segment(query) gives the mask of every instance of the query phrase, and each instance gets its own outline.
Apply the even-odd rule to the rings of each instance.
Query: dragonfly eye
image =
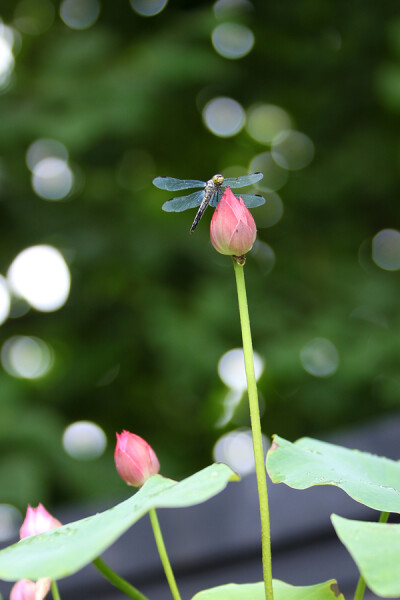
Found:
[[[224,181],[224,177],[220,174],[215,174],[212,179],[214,183],[214,184],[218,185],[222,185]]]

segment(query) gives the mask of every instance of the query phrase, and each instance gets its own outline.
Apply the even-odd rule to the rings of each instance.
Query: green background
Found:
[[[17,7],[39,23],[37,35],[22,33],[11,86],[0,95],[0,272],[5,275],[14,257],[26,247],[48,243],[62,250],[72,273],[71,293],[64,307],[48,314],[32,310],[18,318],[9,319],[0,327],[0,344],[15,335],[38,336],[54,349],[55,363],[49,375],[37,380],[18,379],[0,370],[0,501],[20,506],[120,494],[125,486],[115,473],[112,456],[115,432],[126,428],[146,438],[157,451],[165,477],[181,478],[212,462],[212,446],[224,432],[249,424],[244,402],[224,428],[217,427],[227,389],[217,376],[217,362],[223,353],[241,344],[234,277],[229,258],[216,255],[209,242],[210,209],[192,237],[188,232],[194,213],[165,214],[160,207],[169,196],[150,184],[156,174],[204,180],[235,165],[247,170],[252,157],[270,149],[252,138],[245,128],[231,138],[216,137],[203,123],[202,110],[207,101],[219,95],[233,98],[246,108],[258,103],[278,105],[289,113],[296,129],[306,134],[314,143],[315,157],[307,168],[292,172],[279,192],[284,206],[283,218],[273,227],[259,228],[259,240],[271,246],[276,258],[273,270],[261,251],[248,256],[246,274],[255,348],[267,363],[259,388],[264,403],[263,430],[268,435],[277,433],[288,438],[319,434],[399,410],[399,274],[379,268],[371,258],[372,238],[382,229],[399,227],[400,105],[400,24],[396,2],[307,0],[253,3],[252,8],[217,18],[211,2],[170,1],[160,14],[146,19],[133,11],[128,1],[103,2],[97,23],[83,32],[71,29],[59,17],[59,2],[32,0],[20,4],[3,0],[0,11],[4,23],[13,27]],[[66,201],[48,202],[34,194],[25,160],[27,148],[38,138],[53,138],[65,144],[79,184]],[[109,437],[106,453],[97,461],[76,461],[63,451],[62,434],[67,425],[83,418],[99,424]],[[211,42],[211,32],[221,21],[241,22],[253,31],[256,45],[246,57],[234,61],[218,55]],[[303,368],[299,351],[314,338],[325,338],[334,343],[341,361],[331,377],[315,377]]]

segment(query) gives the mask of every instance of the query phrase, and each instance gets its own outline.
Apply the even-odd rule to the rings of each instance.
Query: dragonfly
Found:
[[[193,188],[202,188],[187,195],[175,197],[170,199],[163,204],[162,209],[167,212],[181,212],[191,208],[199,207],[198,211],[190,229],[190,233],[193,233],[204,213],[208,205],[216,208],[224,192],[227,187],[234,189],[240,188],[255,184],[263,178],[263,174],[258,172],[246,175],[230,178],[225,178],[220,174],[215,174],[209,181],[179,179],[170,177],[157,177],[153,180],[153,184],[160,189],[170,191],[178,191]],[[265,203],[264,197],[256,194],[242,194],[241,196],[247,207],[251,208],[259,206]]]

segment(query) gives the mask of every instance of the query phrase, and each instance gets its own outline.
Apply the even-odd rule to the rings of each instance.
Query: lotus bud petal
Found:
[[[62,524],[47,511],[42,504],[39,504],[35,509],[28,504],[27,512],[23,523],[20,529],[20,537],[21,539],[26,537],[39,534],[60,527]]]
[[[15,584],[11,590],[10,596],[10,600],[43,600],[49,591],[51,584],[51,580],[47,578],[42,578],[35,583],[29,580],[25,579],[20,580]]]
[[[235,256],[242,256],[248,252],[252,247],[255,241],[257,232],[256,225],[252,215],[241,198],[238,199],[232,192],[228,186],[218,204],[213,216],[210,227],[210,235],[211,241],[215,249],[221,254]]]
[[[35,600],[44,600],[50,589],[51,585],[51,580],[48,578],[40,578],[36,583]]]
[[[124,430],[121,434],[116,434],[117,438],[117,442],[114,457],[117,471],[123,480],[129,485],[136,487],[142,486],[148,478],[159,472],[160,466],[157,456],[149,444],[139,436]]]
[[[22,579],[17,582],[12,588],[10,594],[10,600],[35,600],[36,584],[31,581],[26,579]]]

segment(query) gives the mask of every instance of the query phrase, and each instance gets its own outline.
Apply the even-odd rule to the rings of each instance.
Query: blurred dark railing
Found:
[[[258,503],[255,476],[249,475],[240,483],[231,483],[223,493],[206,503],[187,509],[158,511],[165,540],[183,599],[188,599],[202,589],[230,582],[253,582],[262,580]],[[308,585],[332,578],[337,578],[341,590],[347,599],[352,598],[358,575],[356,567],[346,550],[337,539],[329,518],[332,512],[349,518],[377,520],[379,514],[355,502],[339,489],[331,486],[322,486],[303,491],[293,490],[284,485],[269,484],[270,506],[272,524],[273,576],[295,585]],[[128,579],[152,600],[165,600],[170,596],[157,553],[148,517],[140,521],[103,555],[105,560],[120,574]],[[400,455],[400,416],[394,417],[333,435],[327,441],[397,459]],[[124,596],[104,580],[91,565],[74,575],[58,582],[63,600],[118,600]],[[57,510],[57,515],[65,524],[107,507],[98,507],[82,510],[73,509]],[[8,598],[9,584],[0,581],[0,591]],[[371,600],[377,597],[367,591],[364,600]]]

